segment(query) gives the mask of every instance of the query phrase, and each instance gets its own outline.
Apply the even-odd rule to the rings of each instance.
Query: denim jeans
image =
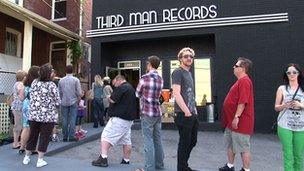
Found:
[[[98,121],[102,127],[104,125],[104,121],[103,117],[104,115],[104,111],[103,100],[101,99],[93,99],[92,104],[93,110],[92,108],[93,112],[93,116],[94,126],[98,126]]]
[[[184,113],[177,113],[177,115],[175,118],[175,123],[178,128],[179,132],[179,139],[177,155],[177,170],[179,171],[183,171],[188,170],[188,162],[190,155],[191,152],[194,146],[196,145],[197,141],[197,133],[199,124],[198,119],[196,115],[192,115],[191,117],[186,117],[185,118]]]
[[[75,127],[77,114],[77,111],[78,107],[76,102],[75,104],[74,104],[70,106],[61,106],[61,110],[63,133],[63,139],[72,138],[74,138],[75,131]]]
[[[144,138],[145,166],[145,171],[153,171],[156,169],[163,169],[164,167],[164,154],[161,139],[161,117],[153,117],[143,116],[141,117],[141,121],[142,133]]]

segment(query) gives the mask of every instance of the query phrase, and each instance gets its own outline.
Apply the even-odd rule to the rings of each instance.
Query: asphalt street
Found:
[[[10,145],[0,146],[0,171],[39,170],[51,170],[78,171],[86,170],[125,171],[133,171],[144,166],[143,145],[142,135],[140,130],[132,130],[132,138],[133,148],[130,165],[119,165],[122,157],[122,147],[118,146],[111,148],[109,155],[109,168],[103,168],[91,166],[91,161],[97,158],[99,154],[100,144],[100,139],[98,139],[103,128],[94,129],[88,124],[87,129],[89,132],[88,136],[83,140],[75,143],[51,142],[49,150],[49,156],[45,157],[45,159],[48,163],[48,165],[42,168],[36,168],[35,165],[37,160],[37,156],[32,156],[30,165],[23,165],[22,162],[23,156],[18,154],[17,155],[18,150],[13,150]],[[223,132],[198,132],[198,141],[196,147],[194,148],[189,161],[189,165],[194,169],[202,171],[217,171],[219,166],[221,166],[226,163],[226,152],[223,143]],[[268,134],[255,134],[251,140],[252,157],[251,168],[252,171],[283,171],[281,145],[276,135]],[[162,139],[165,155],[165,171],[172,171],[176,170],[176,162],[177,158],[176,153],[178,141],[178,132],[175,130],[162,130]],[[235,165],[237,170],[241,169],[241,162],[240,155],[237,155]]]

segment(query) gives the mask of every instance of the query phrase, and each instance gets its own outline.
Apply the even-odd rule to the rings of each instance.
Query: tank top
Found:
[[[304,131],[304,113],[303,109],[299,110],[300,109],[287,109],[282,111],[281,111],[278,117],[278,125],[283,128],[293,131]],[[283,93],[283,103],[285,103],[291,101],[293,96],[294,96],[295,90],[291,90],[290,86],[287,87],[287,90],[285,85],[283,85],[279,87]],[[304,94],[302,89],[300,88],[297,93],[294,99],[302,103],[304,102]]]
[[[94,82],[93,87],[94,85],[94,99],[98,99],[102,100],[104,98],[104,94],[103,90],[104,86],[98,85],[97,86]]]

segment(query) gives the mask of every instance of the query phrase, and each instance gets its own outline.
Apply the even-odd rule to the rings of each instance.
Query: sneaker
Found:
[[[80,132],[76,132],[75,135],[75,136],[79,141],[80,139],[85,137],[84,133],[83,133],[79,131]]]
[[[125,161],[123,158],[120,164],[130,164],[130,162],[129,161]]]
[[[85,134],[87,134],[88,131],[83,129],[80,130],[80,131]]]
[[[26,155],[25,155],[23,160],[23,164],[26,165],[28,165],[30,161],[30,157]]]
[[[37,162],[36,167],[39,168],[44,166],[48,164],[47,163],[46,161],[42,159],[38,159]]]
[[[59,138],[57,134],[53,134],[52,137],[52,141],[54,142],[58,142],[59,140]]]
[[[107,158],[102,158],[101,154],[98,159],[93,161],[92,160],[92,165],[95,166],[104,167],[108,167],[108,162]]]
[[[226,165],[220,168],[219,167],[219,171],[235,171],[235,168],[234,167],[230,168],[229,168],[227,164],[224,164]]]

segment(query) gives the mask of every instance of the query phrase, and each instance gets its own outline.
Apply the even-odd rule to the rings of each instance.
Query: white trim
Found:
[[[87,37],[98,37],[114,35],[127,34],[135,33],[150,32],[170,30],[188,29],[193,28],[204,28],[209,27],[228,26],[237,25],[258,24],[267,23],[284,22],[288,22],[288,13],[278,13],[276,14],[250,15],[251,16],[228,17],[211,19],[199,20],[182,21],[174,22],[161,23],[142,25],[128,26],[112,28],[109,28],[90,30],[87,31]]]
[[[52,21],[56,22],[57,21],[63,21],[68,19],[65,17],[63,18],[52,19]]]
[[[22,58],[21,57],[21,48],[22,50],[21,46],[22,42],[21,44],[22,34],[22,33],[16,30],[9,27],[6,27],[6,32],[7,32],[17,35],[18,42],[17,43],[17,48],[16,57]],[[6,42],[6,37],[5,40]]]

